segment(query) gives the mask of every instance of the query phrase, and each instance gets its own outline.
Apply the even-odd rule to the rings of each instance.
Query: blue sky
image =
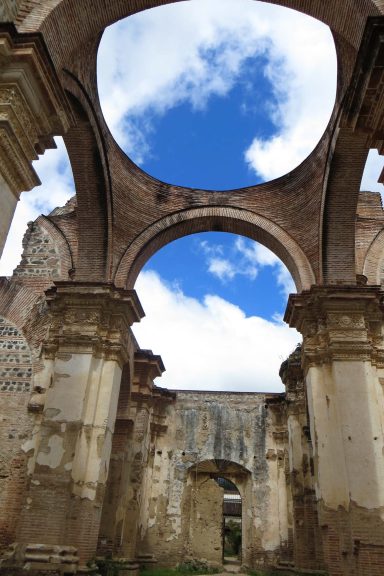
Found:
[[[160,180],[190,187],[217,190],[224,190],[254,185],[262,180],[245,160],[244,153],[256,136],[265,139],[276,131],[268,109],[277,100],[271,81],[263,74],[269,61],[263,54],[245,59],[231,88],[223,95],[213,94],[199,106],[193,106],[187,101],[180,102],[162,114],[152,113],[146,136],[146,152],[137,154],[128,146],[123,146],[133,159],[137,161],[143,169]],[[148,114],[145,110],[136,115],[132,115],[132,122],[138,130],[143,124],[148,127]],[[213,67],[217,58],[218,49],[205,52],[203,58]]]
[[[117,142],[140,167],[162,181],[209,190],[225,190],[252,185],[284,174],[294,168],[312,151],[326,127],[334,102],[336,82],[336,64],[333,40],[328,28],[316,21],[293,11],[253,0],[192,0],[139,13],[110,27],[103,35],[98,55],[98,87],[104,116]],[[289,273],[279,260],[265,248],[249,240],[227,234],[208,233],[186,237],[170,244],[153,256],[139,276],[136,287],[147,316],[134,330],[141,346],[162,355],[167,371],[158,384],[170,387],[239,390],[282,390],[278,375],[279,366],[299,340],[299,335],[284,325],[281,319],[288,293],[294,289]],[[57,138],[58,150],[48,152],[34,165],[44,185],[22,196],[0,265],[0,274],[9,275],[20,258],[21,240],[27,222],[65,202],[74,192],[71,170],[62,140]],[[371,152],[361,189],[382,190],[377,181],[383,162],[376,153]]]

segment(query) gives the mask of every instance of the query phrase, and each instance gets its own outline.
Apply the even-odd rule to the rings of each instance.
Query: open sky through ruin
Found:
[[[193,0],[146,11],[119,22],[107,29],[101,41],[98,62],[98,85],[103,112],[112,133],[123,150],[145,171],[162,181],[194,188],[225,190],[253,185],[283,175],[297,166],[313,149],[322,135],[331,114],[336,91],[336,57],[331,32],[323,24],[294,11],[252,0]],[[298,334],[283,324],[282,319],[288,293],[295,291],[292,279],[283,264],[270,251],[250,240],[228,234],[206,233],[182,238],[159,251],[147,264],[137,280],[136,288],[147,316],[134,330],[140,345],[162,355],[167,371],[157,383],[171,388],[225,390],[281,390],[277,369],[300,339]],[[27,222],[65,202],[75,193],[70,166],[63,141],[57,138],[58,150],[48,151],[35,165],[43,186],[22,195],[0,265],[1,275],[10,275],[20,259],[21,241]],[[375,152],[370,152],[361,189],[383,191],[377,181],[383,162]]]

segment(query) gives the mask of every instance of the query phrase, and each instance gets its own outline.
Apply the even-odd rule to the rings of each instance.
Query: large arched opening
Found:
[[[296,289],[288,270],[276,256],[262,245],[242,236],[220,232],[208,232],[189,235],[169,243],[148,260],[137,280],[135,287],[147,316],[132,329],[141,347],[152,349],[161,354],[166,370],[158,384],[173,389],[273,391],[282,391],[282,385],[278,376],[281,362],[292,352],[300,339],[300,335],[282,322],[288,294]]]

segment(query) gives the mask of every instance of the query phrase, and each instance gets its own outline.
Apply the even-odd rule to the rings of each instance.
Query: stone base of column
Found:
[[[14,543],[0,561],[0,574],[6,576],[23,576],[27,574],[30,576],[59,576],[77,574],[79,561],[76,548],[69,546],[38,544],[31,544],[23,545]]]
[[[157,560],[156,557],[152,554],[143,553],[137,555],[137,561],[141,568],[142,567],[148,568],[152,568],[157,564]]]

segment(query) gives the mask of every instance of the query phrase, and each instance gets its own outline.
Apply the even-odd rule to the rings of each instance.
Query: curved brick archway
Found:
[[[105,27],[114,22],[138,11],[172,3],[168,0],[84,0],[80,3],[76,0],[24,0],[19,6],[16,24],[20,32],[41,31],[57,71],[65,78],[70,75],[84,93],[87,103],[88,125],[98,125],[99,135],[92,134],[94,151],[99,157],[93,170],[83,170],[81,155],[84,138],[66,138],[77,166],[73,171],[78,184],[79,217],[81,233],[79,238],[80,254],[77,273],[79,279],[113,278],[126,247],[147,227],[187,206],[228,205],[253,210],[285,229],[306,254],[315,272],[317,283],[353,283],[356,277],[355,264],[355,218],[359,185],[366,155],[369,146],[364,135],[356,135],[349,127],[341,127],[343,99],[349,84],[368,17],[377,16],[384,11],[382,0],[360,0],[357,7],[355,0],[347,0],[336,4],[330,0],[308,0],[305,5],[299,0],[271,0],[271,3],[299,10],[330,25],[334,36],[338,59],[338,95],[334,113],[319,147],[296,169],[288,175],[285,181],[272,181],[268,191],[274,191],[265,200],[259,187],[250,187],[229,198],[219,197],[214,201],[205,194],[164,184],[151,178],[136,167],[117,146],[105,123],[98,98],[96,76],[96,61],[98,42]],[[291,196],[281,201],[281,185],[302,198],[299,202]],[[302,211],[309,205],[310,217]],[[167,198],[160,207],[160,196]],[[184,195],[182,206],[179,197]],[[80,131],[75,127],[71,133]]]
[[[215,231],[230,232],[248,237],[263,244],[277,255],[285,263],[293,278],[298,292],[304,289],[309,289],[311,285],[315,283],[315,277],[311,265],[299,246],[282,228],[263,217],[245,210],[228,207],[208,207],[188,210],[173,214],[157,222],[148,228],[134,240],[125,253],[116,272],[115,281],[116,285],[132,288],[141,269],[150,257],[157,251],[170,242],[187,235],[200,232]]]
[[[363,274],[367,277],[369,285],[370,284],[380,285],[383,279],[384,259],[384,230],[381,230],[376,236],[372,242],[366,254],[363,269]]]
[[[98,34],[107,26],[116,21],[139,11],[172,3],[180,0],[140,0],[136,1],[118,0],[83,0],[81,4],[74,0],[20,0],[17,13],[16,22],[20,31],[34,31],[44,29],[50,19],[71,23],[74,33],[62,50],[66,51],[71,48],[70,44],[87,41],[91,35]],[[384,11],[384,6],[382,0],[361,0],[359,4],[359,10],[355,10],[355,0],[345,0],[337,5],[333,2],[324,0],[308,0],[303,7],[302,0],[261,0],[270,3],[297,10],[322,21],[338,34],[343,37],[356,48],[358,45],[365,19],[367,15],[377,15]],[[88,20],[86,28],[81,24],[85,21],[81,18],[82,14],[92,14],[92,18]],[[82,34],[76,33],[81,28]],[[57,29],[59,35],[63,32]],[[79,17],[76,22],[75,15]]]

